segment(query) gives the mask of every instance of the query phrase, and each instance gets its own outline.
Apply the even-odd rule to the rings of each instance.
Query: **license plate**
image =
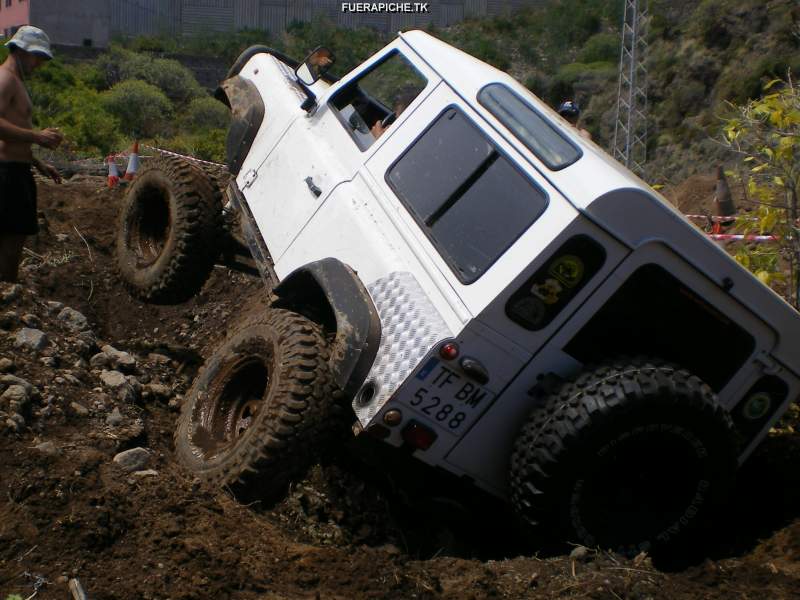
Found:
[[[401,394],[400,402],[409,407],[426,421],[434,424],[444,430],[454,434],[459,434],[467,430],[494,398],[493,394],[450,366],[435,358],[430,358],[408,385],[408,392]]]

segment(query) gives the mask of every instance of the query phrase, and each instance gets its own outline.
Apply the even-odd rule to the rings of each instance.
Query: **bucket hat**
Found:
[[[53,59],[49,36],[42,30],[34,26],[26,25],[19,28],[11,39],[6,42],[4,46],[15,47],[33,54],[44,56],[49,59]]]

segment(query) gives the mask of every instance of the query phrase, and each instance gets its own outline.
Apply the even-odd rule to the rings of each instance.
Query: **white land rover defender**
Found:
[[[724,497],[731,474],[751,453],[800,392],[800,318],[791,307],[728,256],[649,187],[585,138],[513,78],[421,32],[407,32],[340,80],[325,76],[333,55],[323,47],[300,64],[266,47],[252,47],[239,57],[219,93],[234,115],[228,138],[229,200],[238,210],[247,244],[272,292],[270,309],[242,323],[208,360],[187,395],[175,438],[177,457],[195,473],[216,482],[274,492],[287,483],[344,409],[354,414],[355,432],[371,434],[508,501],[525,520],[545,524],[569,541],[633,551],[671,545],[703,521],[705,512]],[[154,160],[131,186],[122,211],[118,250],[123,278],[139,297],[157,301],[180,299],[199,287],[211,267],[222,199],[214,182],[193,164],[176,159]]]

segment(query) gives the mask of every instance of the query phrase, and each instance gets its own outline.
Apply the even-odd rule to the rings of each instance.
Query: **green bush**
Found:
[[[117,149],[122,141],[120,133],[120,121],[105,108],[101,94],[94,90],[83,88],[68,91],[63,94],[61,110],[55,114],[50,122],[42,125],[51,125],[60,127],[65,135],[65,146],[79,154],[104,155]]]
[[[176,136],[164,142],[165,146],[170,150],[202,159],[223,163],[225,160],[225,150],[226,132],[221,129],[213,129],[190,134],[184,134]]]
[[[173,112],[172,104],[162,91],[156,87],[143,81],[135,80],[126,80],[115,85],[109,90],[101,94],[102,106],[119,120],[121,131],[133,137],[151,137],[162,134]]]
[[[181,120],[183,126],[194,132],[204,129],[226,129],[230,121],[230,109],[217,100],[209,96],[198,98],[191,101],[185,111]]]
[[[603,32],[594,35],[588,39],[577,55],[577,62],[584,63],[609,62],[614,62],[618,60],[620,51],[620,36],[616,33]]]
[[[203,91],[190,70],[183,66],[177,60],[150,57],[144,54],[139,54],[113,45],[110,50],[97,58],[95,66],[108,87],[125,80],[139,79],[157,87],[172,101],[183,103],[202,95]]]

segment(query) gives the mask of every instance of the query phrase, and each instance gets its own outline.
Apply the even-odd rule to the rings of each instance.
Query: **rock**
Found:
[[[22,316],[21,320],[26,326],[30,327],[37,328],[41,327],[41,321],[38,316],[28,313]]]
[[[5,420],[5,424],[7,428],[8,429],[15,432],[19,431],[20,427],[15,421],[9,418]]]
[[[60,302],[56,301],[47,301],[46,305],[47,305],[48,310],[52,312],[59,311],[64,307],[64,304]]]
[[[106,423],[111,426],[116,427],[121,425],[125,421],[125,417],[121,413],[118,407],[115,407],[111,413],[106,417]]]
[[[117,349],[109,345],[106,345],[101,348],[102,353],[106,356],[110,366],[124,372],[132,372],[136,367],[136,361],[134,357],[128,353]]]
[[[15,402],[21,405],[27,402],[30,396],[23,385],[10,385],[3,393],[0,397],[4,404],[8,404]]]
[[[63,376],[66,381],[74,385],[81,385],[82,383],[78,378],[70,374],[66,374]]]
[[[118,389],[128,383],[124,374],[118,371],[112,370],[103,370],[100,375],[100,379],[106,386],[114,390]]]
[[[68,241],[69,237],[67,234],[59,233],[55,235],[55,240],[58,242],[63,243],[67,241]]]
[[[91,413],[86,407],[81,404],[76,402],[71,402],[70,407],[72,408],[76,415],[83,417],[87,416]]]
[[[137,447],[119,453],[113,458],[113,462],[120,466],[124,470],[129,472],[140,471],[149,463],[151,456],[149,451],[141,447]]]
[[[162,384],[148,384],[143,387],[143,396],[150,396],[159,399],[169,399],[172,395],[172,390],[169,386]]]
[[[15,364],[12,359],[5,358],[0,358],[0,373],[5,373],[13,371],[15,368]]]
[[[55,444],[51,441],[46,441],[34,446],[34,450],[35,449],[44,454],[50,456],[55,456],[61,453]]]
[[[13,375],[7,374],[0,377],[0,383],[8,386],[17,385],[22,386],[25,390],[27,395],[32,396],[39,396],[39,390],[25,379]]]
[[[570,558],[576,561],[583,562],[588,560],[590,556],[590,553],[589,549],[583,546],[577,546],[570,552]]]
[[[17,299],[21,295],[22,291],[22,286],[19,284],[12,284],[4,283],[0,285],[0,302],[5,303],[9,303]]]
[[[57,318],[65,323],[68,328],[74,331],[82,331],[88,329],[88,320],[83,314],[69,307],[65,307],[58,313]]]
[[[58,359],[53,356],[44,356],[39,359],[40,363],[44,366],[50,368],[56,368],[58,364]]]
[[[141,470],[133,472],[132,475],[134,477],[141,477],[158,476],[158,471],[151,469]]]
[[[91,356],[89,363],[93,368],[101,368],[106,367],[110,365],[110,361],[108,356],[104,352],[100,352]]]
[[[150,353],[147,358],[151,362],[158,365],[169,365],[171,361],[170,357],[157,353]]]
[[[17,333],[15,337],[14,345],[19,348],[22,348],[34,351],[39,351],[45,348],[49,342],[47,335],[42,331],[38,329],[28,328],[22,328]]]

